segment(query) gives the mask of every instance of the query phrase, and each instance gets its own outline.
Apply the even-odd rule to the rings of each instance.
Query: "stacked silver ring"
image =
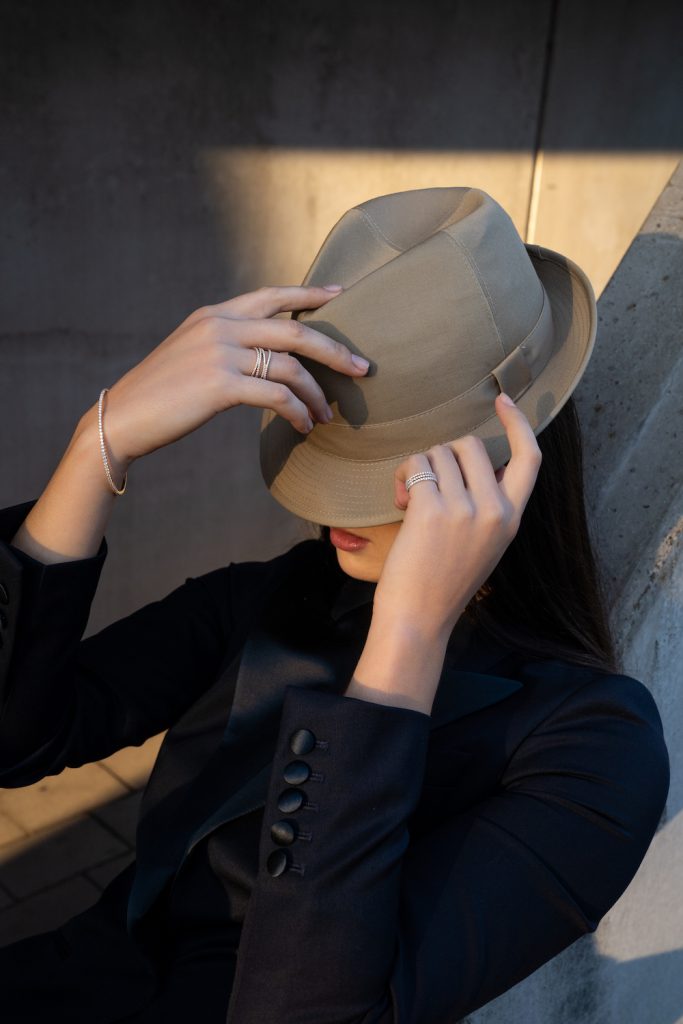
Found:
[[[423,480],[432,481],[438,484],[438,479],[435,473],[431,471],[422,471],[408,477],[405,482],[405,486],[407,491],[416,483]]]
[[[272,349],[265,350],[260,347],[256,347],[256,362],[251,374],[252,377],[257,376],[266,380],[270,361],[272,354]]]

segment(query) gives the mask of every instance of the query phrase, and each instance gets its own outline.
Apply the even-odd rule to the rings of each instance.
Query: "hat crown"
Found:
[[[347,211],[329,233],[302,283],[312,286],[334,280],[344,285],[344,291],[317,309],[297,312],[295,318],[338,340],[371,361],[371,371],[365,378],[350,379],[312,359],[301,359],[323,389],[338,418],[354,425],[386,423],[424,412],[463,394],[488,375],[532,331],[544,305],[544,291],[523,243],[509,216],[492,197],[477,188],[456,187],[415,190],[373,198]]]

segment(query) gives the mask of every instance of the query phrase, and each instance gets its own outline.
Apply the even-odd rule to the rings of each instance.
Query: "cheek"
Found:
[[[393,529],[391,531],[387,531],[382,537],[377,538],[376,544],[374,545],[377,558],[383,563],[387,556],[396,538],[398,531]]]
[[[401,522],[390,524],[383,539],[384,543],[384,549],[388,552],[395,540],[402,524],[402,520]]]

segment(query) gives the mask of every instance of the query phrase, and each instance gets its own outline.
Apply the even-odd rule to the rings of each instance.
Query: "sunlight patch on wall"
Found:
[[[299,283],[331,227],[347,209],[374,196],[409,189],[461,185],[481,187],[507,209],[522,237],[566,254],[586,270],[599,296],[673,172],[680,153],[539,153],[535,160],[531,152],[481,152],[329,150],[270,147],[208,147],[198,153],[198,168],[219,223],[226,261],[238,289],[246,290],[268,283]]]
[[[536,164],[527,241],[535,242],[564,253],[578,263],[588,274],[599,296],[675,170],[680,154],[663,152],[643,153],[545,153],[539,154]]]
[[[477,186],[490,193],[507,209],[521,233],[525,228],[532,172],[531,153],[462,153],[348,150],[317,150],[247,147],[204,148],[197,159],[217,217],[231,276],[244,290],[268,283],[299,284],[328,232],[347,209],[372,197],[398,191],[439,186]]]

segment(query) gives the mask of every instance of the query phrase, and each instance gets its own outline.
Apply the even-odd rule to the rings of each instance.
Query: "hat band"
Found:
[[[514,349],[484,378],[463,393],[431,409],[402,418],[378,423],[354,424],[333,422],[315,425],[305,441],[334,457],[351,461],[382,461],[425,450],[429,445],[442,443],[472,432],[494,414],[493,404],[497,395],[503,390],[516,401],[541,373],[553,352],[555,339],[552,312],[546,290],[542,286],[543,302],[539,318],[527,337]]]

